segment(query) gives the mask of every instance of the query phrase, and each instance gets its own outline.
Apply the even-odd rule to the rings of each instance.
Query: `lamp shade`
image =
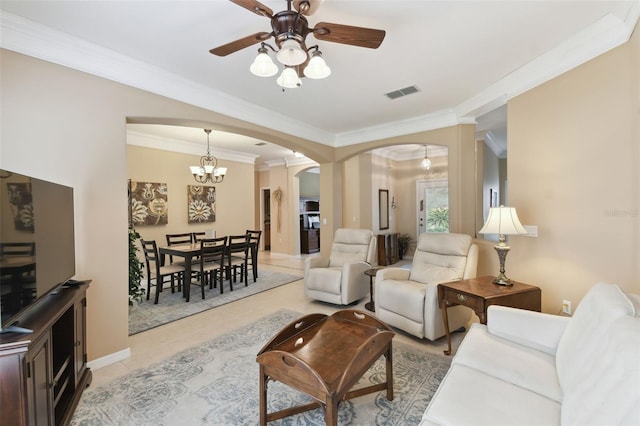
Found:
[[[305,68],[303,72],[306,77],[313,79],[322,79],[327,77],[331,74],[331,70],[326,64],[324,60],[318,52],[314,52],[309,62]]]
[[[250,66],[250,70],[254,75],[262,77],[269,77],[274,75],[278,72],[278,68],[266,52],[260,52],[257,56],[254,61]]]
[[[478,232],[482,234],[518,235],[523,235],[528,233],[519,220],[515,208],[501,206],[499,207],[492,207],[489,212],[488,217],[483,227]]]
[[[281,74],[276,80],[277,84],[285,88],[295,88],[301,86],[301,81],[295,69],[288,67],[286,67]]]
[[[286,39],[282,44],[276,56],[279,62],[285,65],[292,66],[301,64],[306,61],[307,57],[307,53],[301,48],[300,43],[293,39]]]

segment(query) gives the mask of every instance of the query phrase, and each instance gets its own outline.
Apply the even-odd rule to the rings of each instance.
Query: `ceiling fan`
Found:
[[[229,0],[232,2],[259,15],[270,19],[272,31],[256,33],[209,50],[213,54],[222,57],[261,42],[257,59],[251,66],[251,70],[254,74],[265,77],[275,75],[279,69],[268,56],[268,48],[275,52],[278,61],[286,67],[277,82],[284,87],[297,87],[301,84],[298,77],[323,78],[329,75],[330,71],[322,59],[318,46],[306,47],[306,37],[310,34],[319,40],[375,49],[379,47],[385,36],[386,31],[332,23],[321,22],[310,28],[306,17],[314,14],[324,0],[287,0],[287,9],[274,14],[270,8],[255,0]],[[278,50],[265,42],[273,37]]]

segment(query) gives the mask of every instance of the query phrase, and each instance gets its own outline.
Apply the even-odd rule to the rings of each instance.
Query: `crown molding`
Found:
[[[167,138],[127,130],[127,144],[129,145],[180,153],[198,156],[203,156],[205,152],[202,144]],[[241,152],[233,151],[212,147],[210,150],[211,154],[217,158],[242,163],[255,164],[258,155]]]
[[[385,123],[352,131],[334,134],[277,113],[185,79],[176,75],[134,59],[42,25],[5,11],[0,14],[1,31],[0,38],[0,47],[84,72],[242,120],[251,122],[264,127],[333,147],[340,147],[473,122],[478,117],[504,104],[510,99],[535,87],[627,41],[640,17],[640,2],[634,2],[624,20],[609,14],[569,39],[470,98],[448,109],[399,121]]]
[[[183,78],[159,68],[51,28],[3,10],[0,16],[1,30],[0,47],[97,76],[229,116],[237,119],[251,122],[265,127],[324,144],[332,145],[334,138],[333,134],[301,122],[296,122],[286,116]]]

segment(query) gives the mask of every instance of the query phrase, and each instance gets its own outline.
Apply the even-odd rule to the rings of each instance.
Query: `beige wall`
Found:
[[[167,225],[135,227],[144,239],[157,241],[158,245],[165,245],[165,234],[184,233],[214,230],[218,236],[244,234],[247,229],[253,229],[255,225],[254,212],[257,208],[254,194],[258,192],[254,187],[254,166],[249,164],[220,160],[218,165],[229,168],[223,183],[208,186],[214,186],[216,190],[216,221],[211,223],[189,224],[187,210],[187,186],[196,184],[187,167],[199,162],[198,156],[128,145],[127,150],[127,176],[134,181],[167,183],[169,214]]]
[[[39,60],[3,50],[0,57],[1,75],[0,167],[75,187],[77,277],[93,279],[88,302],[89,360],[127,349],[127,172],[126,121],[162,123],[174,119],[257,137],[303,153],[320,164],[321,226],[322,253],[326,255],[335,229],[343,225],[343,195],[350,186],[361,184],[344,179],[342,161],[373,148],[408,143],[448,146],[452,231],[473,234],[476,228],[475,208],[474,125],[461,125],[334,149]],[[599,280],[617,282],[627,289],[639,291],[640,206],[639,99],[639,37],[636,32],[632,41],[509,102],[509,198],[525,223],[539,225],[540,238],[514,237],[506,272],[516,279],[542,286],[544,310],[557,313],[561,298],[569,298],[576,304],[589,287]],[[272,203],[272,251],[290,253],[295,242],[290,228],[297,220],[286,206],[294,204],[288,189],[295,186],[294,175],[277,168],[258,178],[261,186],[286,190],[282,213],[283,227],[279,234],[275,228],[275,207]],[[481,243],[480,273],[496,273],[497,259],[490,243]],[[396,187],[396,194],[404,194],[405,189]]]
[[[511,250],[507,262],[507,272],[512,278],[543,287],[543,310],[556,313],[560,311],[562,299],[570,299],[575,306],[590,287],[600,281],[617,283],[629,291],[640,292],[640,130],[640,94],[638,90],[640,75],[640,35],[637,29],[631,41],[510,101],[508,107],[508,195],[510,205],[517,207],[521,222],[538,226],[539,238],[515,237],[511,239]]]
[[[126,122],[189,124],[203,128],[208,125],[221,130],[236,131],[300,151],[319,161],[332,159],[332,150],[328,147],[205,110],[47,62],[1,49],[0,66],[2,114],[0,118],[0,167],[17,172],[74,187],[76,228],[75,236],[77,277],[94,280],[88,292],[88,355],[90,362],[128,349],[127,188]],[[252,205],[252,193],[246,197]]]

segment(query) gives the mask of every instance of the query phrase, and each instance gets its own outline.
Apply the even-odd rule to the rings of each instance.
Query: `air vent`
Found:
[[[259,142],[254,145],[256,146],[263,146],[267,144],[266,142]]]
[[[415,93],[419,92],[419,89],[414,85],[384,94],[390,99],[395,99]]]

